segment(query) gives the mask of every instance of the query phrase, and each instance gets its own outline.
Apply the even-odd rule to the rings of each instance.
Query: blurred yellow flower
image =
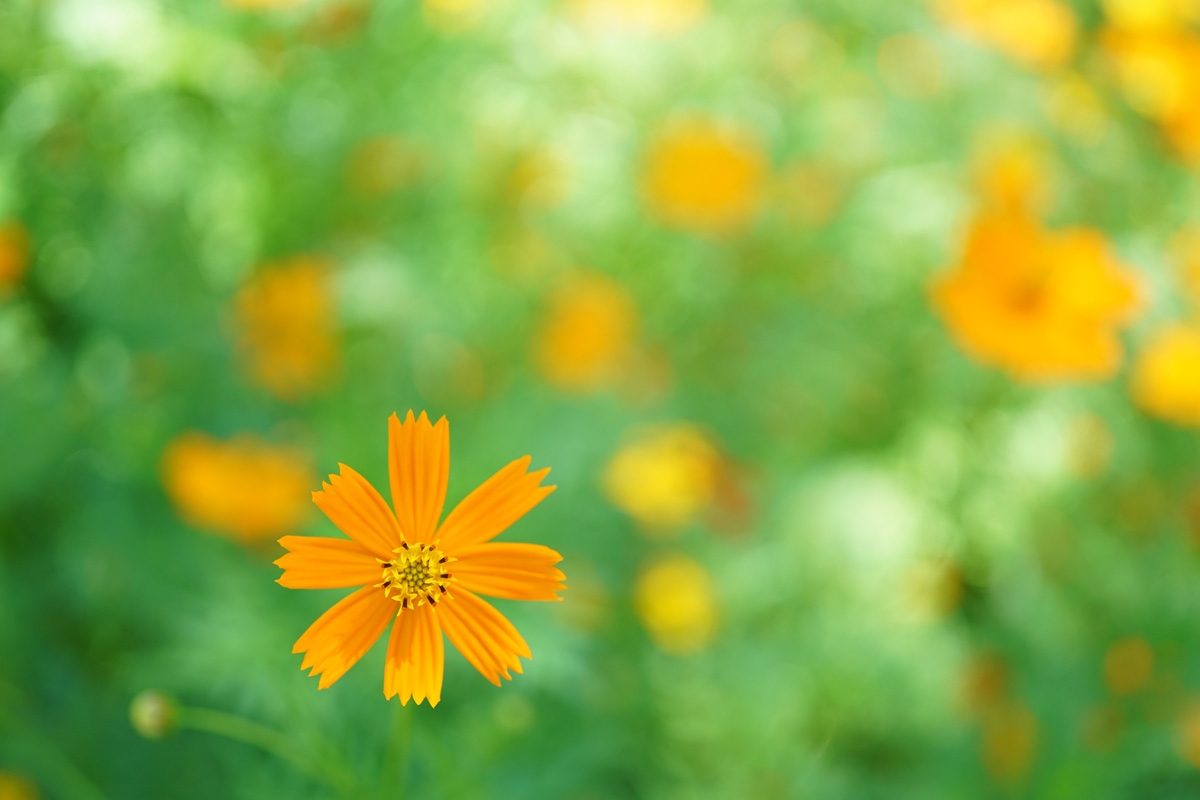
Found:
[[[1103,673],[1106,686],[1115,695],[1131,695],[1146,687],[1152,680],[1155,660],[1153,650],[1145,640],[1135,637],[1115,641],[1106,652],[1103,663]]]
[[[1110,128],[1110,117],[1103,99],[1091,82],[1079,74],[1067,73],[1047,83],[1045,88],[1044,103],[1048,117],[1054,126],[1067,135],[1076,143],[1083,146],[1094,146],[1102,140]]]
[[[1051,158],[1044,143],[1032,136],[1022,133],[1003,132],[990,134],[989,140],[980,144],[974,169],[977,194],[989,211],[1007,214],[1033,213],[1044,209],[1049,200],[1051,184]]]
[[[416,147],[397,136],[378,136],[360,142],[352,151],[347,162],[345,175],[348,184],[356,193],[374,197],[383,196],[412,184],[419,177],[421,170],[421,156]]]
[[[629,367],[636,337],[637,311],[633,297],[622,284],[600,273],[578,272],[569,277],[550,294],[548,306],[533,343],[533,363],[538,372],[550,383],[565,390],[587,392],[614,385]]]
[[[1200,309],[1200,227],[1192,226],[1176,233],[1171,239],[1169,249],[1173,261],[1178,272],[1178,279],[1183,291],[1194,306]]]
[[[22,280],[29,266],[30,254],[30,243],[29,236],[24,226],[16,222],[0,223],[0,296],[4,295],[10,288],[15,286]]]
[[[1117,83],[1128,104],[1141,114],[1158,123],[1168,141],[1187,159],[1200,160],[1200,36],[1186,30],[1164,29],[1141,30],[1113,27],[1103,31],[1098,40],[1109,61]]]
[[[285,400],[295,400],[314,391],[333,373],[338,363],[338,340],[334,303],[328,280],[328,266],[325,261],[311,257],[298,257],[282,263],[266,265],[239,290],[235,302],[238,343],[246,359],[253,381]]]
[[[36,787],[24,777],[11,772],[0,771],[0,800],[38,800],[40,795]]]
[[[1195,0],[1102,0],[1101,4],[1106,17],[1111,23],[1119,27],[1131,29],[1169,29],[1200,22],[1200,3]]]
[[[889,37],[880,44],[877,55],[877,67],[880,78],[888,88],[905,98],[920,99],[934,96],[941,92],[945,84],[945,68],[939,53],[928,39],[914,34],[898,34]]]
[[[491,542],[556,489],[539,485],[550,469],[528,473],[529,455],[511,462],[473,491],[442,520],[450,464],[449,425],[445,417],[432,425],[424,412],[416,420],[410,410],[403,422],[394,414],[389,418],[388,460],[392,507],[363,476],[344,464],[312,499],[349,539],[289,536],[279,541],[289,552],[274,563],[286,570],[277,582],[290,589],[359,588],[326,611],[296,642],[292,652],[305,654],[301,667],[320,677],[319,690],[334,684],[369,650],[394,619],[386,654],[383,695],[437,706],[442,688],[444,660],[443,632],[462,654],[486,679],[499,687],[501,677],[511,680],[510,671],[523,672],[519,657],[532,658],[527,644],[509,621],[480,595],[517,600],[558,600],[566,577],[553,566],[562,560],[558,553],[541,545]]]
[[[707,646],[716,634],[718,622],[716,601],[713,582],[703,566],[686,555],[674,555],[644,568],[637,576],[634,589],[634,602],[637,615],[655,643],[666,652],[679,655],[697,652]]]
[[[483,18],[487,8],[485,0],[422,0],[421,7],[424,18],[430,26],[445,33],[462,33],[478,25]]]
[[[946,25],[965,36],[1002,53],[1023,65],[1040,69],[1059,67],[1066,63],[1074,53],[1078,32],[1078,21],[1070,6],[1058,0],[931,0],[934,10]]]
[[[297,8],[305,4],[308,0],[224,0],[225,4],[232,7],[248,10],[269,10]]]
[[[1029,771],[1035,756],[1038,738],[1038,726],[1037,719],[1026,705],[1017,700],[1008,700],[989,709],[983,716],[983,733],[981,755],[985,767],[994,778],[1003,783],[1014,783],[1020,781]]]
[[[1107,703],[1090,710],[1084,718],[1081,734],[1084,744],[1091,749],[1100,752],[1105,752],[1110,750],[1118,743],[1125,728],[1125,716],[1120,706],[1111,703]]]
[[[776,199],[781,210],[789,221],[807,227],[821,227],[830,222],[837,214],[847,193],[846,181],[834,168],[820,161],[800,161],[790,165],[783,171],[775,187]]]
[[[987,711],[1004,701],[1008,694],[1010,680],[1008,667],[996,653],[986,652],[975,655],[965,667],[961,681],[959,692],[960,701],[964,711],[972,717],[981,716]]]
[[[546,209],[558,206],[566,199],[568,192],[568,176],[566,166],[561,157],[552,151],[542,148],[528,150],[517,155],[510,165],[504,177],[503,188],[506,199],[519,206]]]
[[[767,171],[766,156],[748,132],[710,120],[692,119],[671,125],[659,135],[649,148],[644,167],[643,184],[644,195],[652,213],[666,225],[693,232],[717,234],[734,234],[746,228],[753,220],[761,205]]]
[[[1182,757],[1194,768],[1200,769],[1200,701],[1194,700],[1180,713],[1177,729],[1177,747]]]
[[[679,33],[691,27],[708,13],[708,0],[568,0],[567,9],[577,22],[591,29],[635,33]]]
[[[708,437],[697,427],[688,423],[642,429],[611,458],[603,474],[603,488],[609,500],[640,523],[649,533],[660,536],[675,533],[711,505],[716,493],[721,469],[721,455]]]
[[[300,527],[308,517],[308,497],[312,473],[307,455],[295,449],[275,446],[253,435],[242,435],[225,442],[201,433],[180,434],[165,450],[161,467],[162,480],[167,493],[181,515],[189,524],[247,542],[277,537]]]
[[[1112,432],[1103,417],[1091,412],[1084,412],[1075,417],[1070,426],[1068,437],[1068,464],[1072,472],[1079,477],[1087,479],[1098,477],[1108,469],[1112,461],[1115,446]]]
[[[1102,233],[1089,229],[1047,230],[1025,215],[995,215],[978,218],[972,225],[961,262],[933,288],[933,303],[962,348],[980,362],[1001,368],[1021,381],[1085,381],[1109,378],[1118,370],[1124,354],[1117,333],[1139,306],[1139,293],[1134,279],[1114,257]]]
[[[931,559],[912,564],[902,575],[900,590],[900,610],[912,621],[918,623],[931,623],[945,618],[955,611],[961,601],[964,591],[962,574],[956,565],[948,561]]]
[[[1142,348],[1135,363],[1132,380],[1132,394],[1136,404],[1147,413],[1178,425],[1200,427],[1200,325],[1173,324],[1157,330]]]

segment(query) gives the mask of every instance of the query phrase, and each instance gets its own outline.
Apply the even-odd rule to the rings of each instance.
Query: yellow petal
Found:
[[[532,457],[526,456],[505,466],[460,502],[436,531],[443,550],[448,551],[486,542],[500,534],[550,494],[556,487],[538,485],[549,472],[549,468],[532,473],[527,473]]]
[[[458,561],[452,564],[453,575],[461,585],[473,592],[499,598],[523,600],[560,600],[556,592],[565,589],[563,573],[553,566],[563,559],[556,551],[540,545],[517,543],[486,543],[456,550],[454,554]]]
[[[382,570],[375,558],[356,542],[351,540],[323,537],[285,536],[278,541],[289,552],[273,563],[286,571],[276,582],[288,588],[299,589],[342,588],[377,583]]]
[[[341,600],[316,620],[294,645],[293,653],[306,653],[300,669],[312,668],[310,675],[320,675],[318,689],[324,689],[336,682],[369,650],[396,614],[396,602],[385,597],[381,589],[367,586]]]
[[[443,680],[444,658],[444,644],[438,616],[430,605],[424,605],[417,608],[402,611],[395,624],[389,641],[384,673],[384,695],[389,699],[398,694],[404,706],[410,698],[419,704],[427,698],[432,708],[438,704]]]
[[[433,426],[424,411],[416,421],[410,409],[403,424],[394,413],[389,419],[389,466],[392,500],[400,527],[408,541],[423,542],[430,541],[442,513],[446,492],[450,459],[449,442],[449,424],[444,416]]]
[[[491,605],[464,588],[455,587],[452,600],[446,600],[439,604],[436,611],[444,631],[463,656],[488,680],[499,687],[501,675],[511,681],[510,669],[519,674],[523,671],[518,657],[532,658],[528,646],[512,624]]]
[[[339,464],[341,475],[330,475],[329,483],[322,483],[323,491],[313,493],[313,500],[337,527],[377,557],[387,559],[402,540],[400,529],[389,506],[369,482],[354,470],[343,464]]]

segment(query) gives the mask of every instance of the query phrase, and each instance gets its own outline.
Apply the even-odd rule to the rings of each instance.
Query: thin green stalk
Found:
[[[390,737],[385,753],[381,773],[380,791],[384,799],[398,796],[388,790],[392,788],[399,788],[401,796],[406,790],[408,782],[409,758],[412,744],[413,710],[396,702]]]
[[[176,721],[180,728],[210,733],[261,749],[291,764],[301,771],[319,781],[326,783],[344,796],[354,797],[356,793],[355,781],[344,769],[313,758],[284,734],[260,724],[226,712],[211,709],[180,707],[177,711]]]

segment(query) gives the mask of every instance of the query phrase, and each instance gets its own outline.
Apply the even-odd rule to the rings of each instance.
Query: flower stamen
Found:
[[[377,560],[382,570],[382,582],[374,585],[384,590],[385,596],[400,603],[401,610],[417,608],[427,602],[434,607],[442,596],[449,596],[447,584],[454,577],[442,566],[454,560],[432,545],[424,544],[409,545],[406,541],[392,552],[396,555],[389,561]]]

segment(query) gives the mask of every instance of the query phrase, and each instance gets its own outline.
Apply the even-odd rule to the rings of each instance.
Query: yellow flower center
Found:
[[[382,582],[376,586],[383,589],[385,596],[397,601],[403,609],[415,608],[427,603],[436,606],[442,596],[448,593],[447,585],[453,578],[447,571],[448,564],[455,560],[448,557],[440,550],[429,544],[419,544],[411,545],[406,542],[392,552],[396,555],[389,561],[378,560],[382,568]]]

